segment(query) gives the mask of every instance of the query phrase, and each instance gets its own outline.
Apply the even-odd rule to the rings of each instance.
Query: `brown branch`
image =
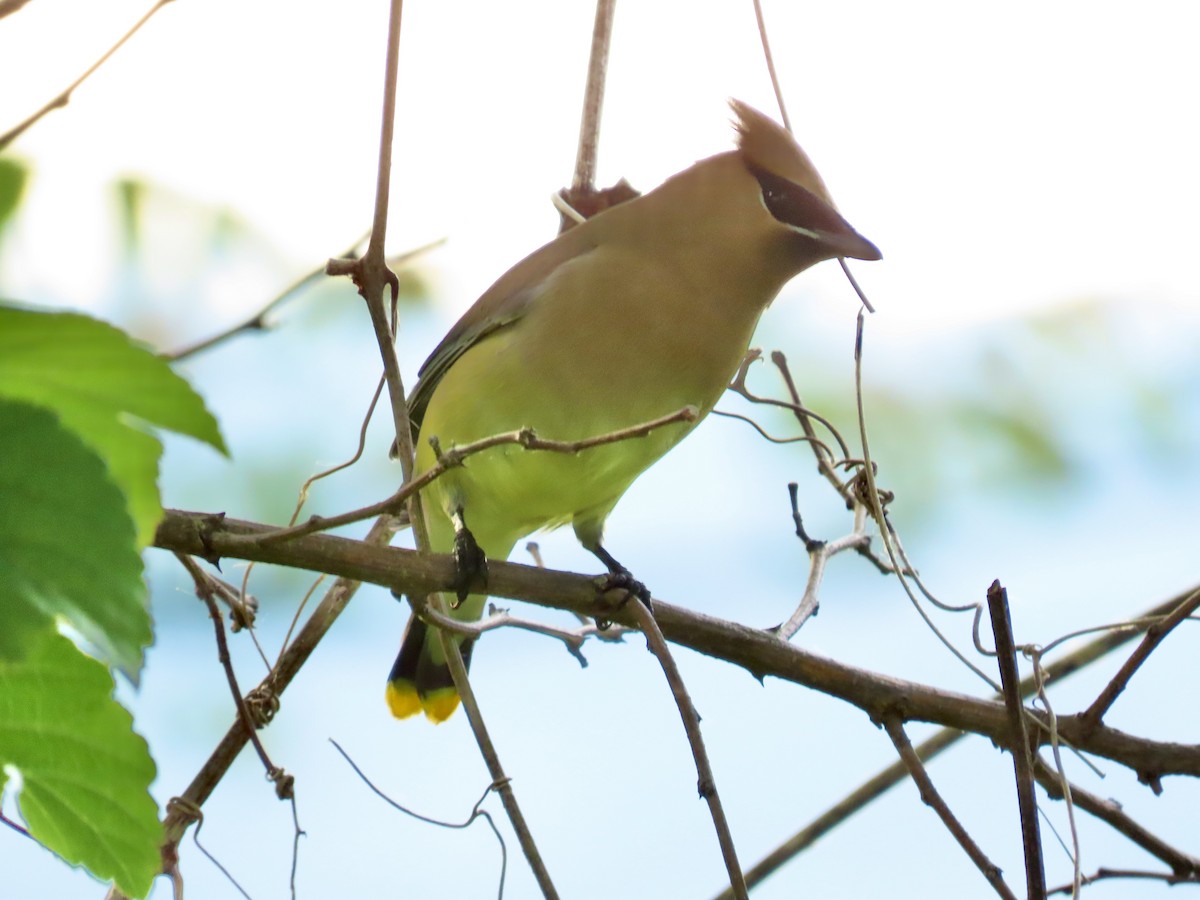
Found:
[[[166,355],[167,360],[175,362],[205,351],[244,332],[264,331],[270,328],[269,314],[285,303],[296,297],[306,288],[327,275],[325,264],[303,275],[285,288],[252,316],[214,335]],[[443,244],[445,239],[440,239],[394,257],[388,261],[389,268],[401,265]],[[365,233],[337,259],[352,261],[355,252],[368,237],[370,233]]]
[[[1074,784],[1069,784],[1069,790],[1074,805],[1101,820],[1171,868],[1174,878],[1178,881],[1200,881],[1200,859],[1171,846],[1126,814],[1116,802],[1095,795]],[[1036,754],[1033,758],[1034,776],[1052,799],[1064,799],[1064,793],[1059,773]]]
[[[1121,869],[1114,869],[1101,867],[1093,875],[1081,877],[1080,884],[1084,886],[1103,881],[1116,880],[1120,879],[1160,881],[1169,887],[1182,882],[1171,873]],[[1056,894],[1074,894],[1075,886],[1073,882],[1049,890],[1046,896],[1052,896]]]
[[[234,700],[235,709],[269,777],[279,770],[271,761],[256,732],[260,725],[252,715],[242,695],[232,664],[221,615],[214,598],[214,590],[210,582],[210,576],[200,568],[190,556],[176,553],[176,557],[193,579],[196,595],[204,603],[213,622],[219,662],[223,669]]]
[[[397,299],[398,281],[387,265],[384,250],[386,240],[394,132],[400,33],[402,17],[402,0],[391,0],[387,41],[376,188],[370,240],[365,255],[359,260],[330,259],[325,270],[328,275],[349,275],[366,302],[384,369],[393,415],[393,421],[404,480],[411,480],[414,456],[404,389],[394,345],[395,334],[389,325],[384,297],[385,288],[391,287],[393,309]],[[429,545],[422,541],[424,526],[422,518],[410,506],[410,515],[419,548]]]
[[[298,823],[295,801],[295,778],[272,762],[257,734],[257,729],[266,724],[267,718],[254,715],[239,686],[230,655],[223,621],[214,596],[224,593],[223,586],[197,565],[190,556],[176,553],[176,557],[192,577],[197,597],[203,602],[213,623],[219,662],[225,674],[242,730],[252,744],[265,770],[267,778],[275,787],[276,797],[291,804],[295,828],[293,841],[292,892],[295,896],[294,874],[298,857],[298,842],[302,831]],[[170,865],[164,865],[164,874],[172,875],[171,869],[177,866],[176,841],[171,841],[169,847],[164,847],[164,861],[170,860]],[[226,875],[240,891],[242,889],[227,871]],[[181,883],[174,875],[172,879],[178,890]],[[198,818],[198,808],[193,806],[192,811]]]
[[[600,124],[606,81],[607,66],[615,11],[615,0],[597,0],[594,24],[574,175],[572,182],[572,193],[594,191],[599,139]]]
[[[792,409],[805,435],[813,442],[816,437],[812,422],[814,418],[821,422],[834,436],[843,450],[843,459],[850,455],[845,442],[830,422],[805,408],[792,375],[785,355],[777,350],[772,352],[770,358],[782,377],[791,398]],[[851,498],[833,468],[833,457],[823,445],[819,448],[817,443],[813,443],[813,452],[816,457],[819,471],[849,502]],[[821,448],[825,448],[826,456],[819,452]]]
[[[70,101],[73,92],[133,36],[160,9],[172,0],[158,0],[123,36],[73,82],[55,97],[23,121],[0,136],[0,152],[5,149],[38,121],[54,109],[65,107]]]
[[[340,576],[333,584],[265,680],[250,695],[260,691],[276,698],[282,694],[358,589],[360,580]],[[190,810],[198,810],[208,798],[234,761],[250,736],[250,732],[238,717],[178,801],[168,804],[168,813],[164,821],[164,851],[171,851],[195,819]],[[190,533],[192,538],[171,549],[205,558],[212,544],[199,538],[205,517],[175,521]],[[362,542],[352,542],[365,551],[381,552],[395,532],[388,519],[379,519]],[[162,525],[169,531],[169,515]]]
[[[1017,670],[1015,649],[1006,591],[997,580],[988,589],[987,598],[1006,708],[1009,720],[1008,736],[1004,743],[1013,756],[1025,860],[1027,889],[1030,900],[1038,900],[1045,896],[1045,876],[1029,740],[1026,728],[1025,711],[1020,694],[1020,681]]]
[[[611,643],[623,642],[624,636],[633,629],[612,625],[603,629],[588,617],[581,617],[581,626],[573,629],[559,628],[545,623],[514,616],[508,611],[490,605],[487,617],[474,622],[461,621],[435,610],[427,602],[422,606],[410,597],[414,609],[421,619],[449,632],[472,638],[477,638],[490,631],[506,628],[528,631],[557,639],[563,643],[571,655],[585,668],[588,663],[581,650],[589,638]]]
[[[415,479],[408,480],[396,493],[382,501],[345,513],[328,517],[314,516],[300,525],[277,529],[268,535],[256,536],[255,541],[280,542],[358,522],[378,515],[395,514],[425,487],[449,469],[461,465],[466,458],[497,446],[516,444],[527,450],[572,454],[598,446],[643,437],[657,429],[675,423],[695,421],[698,415],[696,407],[688,406],[654,420],[577,441],[561,441],[541,438],[531,427],[495,435],[443,451],[437,447],[438,462]]]
[[[798,505],[798,485],[793,482],[788,485],[792,514],[797,536],[804,544],[810,558],[809,577],[800,603],[787,621],[773,630],[782,640],[790,640],[809,618],[816,613],[819,603],[818,593],[822,582],[826,565],[829,559],[841,552],[852,549],[861,551],[870,539],[863,531],[856,531],[851,534],[832,541],[815,540],[808,536],[804,529]]]
[[[575,169],[571,186],[561,189],[550,200],[560,214],[560,234],[600,212],[640,195],[624,178],[605,190],[596,188],[595,177],[603,99],[616,0],[597,0],[584,100],[582,108],[580,130]]]
[[[693,704],[661,630],[649,608],[637,599],[631,599],[626,607],[633,617],[638,627],[646,636],[648,647],[660,663],[682,719],[697,769],[699,794],[708,804],[735,900],[748,900],[748,892],[719,793],[700,729],[700,718]]]
[[[846,494],[846,488],[833,470],[832,465],[842,465],[850,456],[849,447],[837,429],[826,418],[803,406],[787,371],[785,357],[777,352],[772,354],[772,359],[783,374],[793,398],[792,403],[752,393],[746,382],[750,367],[761,358],[761,351],[752,348],[747,354],[734,378],[726,389],[755,404],[774,406],[791,411],[796,417],[814,449],[821,472],[849,502],[853,499]],[[838,444],[844,461],[834,464],[821,457],[819,451],[828,447],[817,438],[811,424],[811,420],[817,421],[827,429]]]
[[[746,876],[749,887],[755,887],[817,841],[907,777],[909,768],[899,761],[884,769],[833,805],[748,870]],[[918,758],[927,761],[946,749],[967,733],[947,727],[914,748]],[[714,900],[733,900],[729,891],[723,891]]]
[[[785,841],[747,871],[748,886],[754,887],[839,825],[904,779],[907,773],[902,763],[895,763],[877,773]],[[1080,671],[1129,642],[1144,629],[1129,628],[1109,630],[1043,667],[1045,682],[1054,684]],[[915,747],[919,758],[926,762],[970,734],[958,729],[944,728]],[[1191,595],[1190,591],[1160,604],[1138,617],[1138,621],[1154,619],[1168,614]],[[1021,681],[1021,698],[1033,696],[1039,689],[1037,677],[1032,674]],[[728,900],[730,895],[725,891],[716,900]]]
[[[468,721],[492,780],[491,788],[499,795],[504,808],[540,889],[546,900],[558,900],[558,894],[512,788],[512,781],[505,771],[495,746],[488,732],[475,696],[470,686],[465,664],[458,646],[449,633],[439,628],[434,630],[439,640]]]
[[[884,717],[882,723],[909,774],[917,786],[922,801],[933,809],[951,834],[1000,897],[1016,900],[1015,895],[1003,880],[1001,870],[986,855],[954,815],[933,784],[918,754],[914,749],[905,732],[901,718],[893,713]]]
[[[1200,591],[1196,591],[1186,598],[1167,616],[1146,629],[1145,637],[1096,699],[1078,718],[1084,729],[1100,723],[1104,715],[1123,691],[1132,677],[1154,650],[1174,628],[1193,614],[1200,608]]]
[[[366,255],[354,265],[331,259],[325,270],[330,274],[350,274],[366,302],[382,360],[393,416],[397,453],[401,461],[404,483],[412,484],[415,459],[410,419],[394,344],[395,331],[388,321],[384,300],[384,287],[391,287],[392,313],[395,318],[398,284],[396,276],[389,270],[384,256],[394,127],[402,0],[392,0],[389,23],[380,145],[373,226]],[[487,731],[470,685],[458,644],[439,628],[437,632],[466,715],[504,806],[540,887],[547,898],[557,898],[556,893]],[[428,551],[430,544],[417,490],[411,489],[406,498],[409,519],[418,551]],[[430,601],[435,609],[441,609],[442,598],[436,596]]]
[[[758,629],[712,617],[655,600],[655,618],[667,639],[712,657],[733,663],[760,677],[775,676],[847,701],[876,720],[900,705],[908,720],[926,721],[974,732],[1000,742],[1008,742],[1009,721],[1003,704],[852,667],[800,649]],[[270,526],[205,514],[167,510],[156,532],[154,546],[215,560],[225,556],[294,567],[382,585],[407,595],[452,590],[455,574],[454,562],[449,555],[427,554],[330,535],[308,535],[288,542],[257,545],[244,538],[273,531]],[[1140,738],[1102,724],[1086,736],[1075,717],[1059,716],[1058,734],[1076,749],[1107,758],[1134,769],[1144,781],[1168,775],[1200,776],[1200,747]],[[599,614],[633,628],[631,615],[599,606],[594,577],[495,560],[489,562],[489,594],[586,615]],[[1045,715],[1029,710],[1032,720],[1045,724]],[[1049,739],[1041,728],[1034,737],[1040,743]],[[311,619],[295,643],[299,643],[312,624]]]

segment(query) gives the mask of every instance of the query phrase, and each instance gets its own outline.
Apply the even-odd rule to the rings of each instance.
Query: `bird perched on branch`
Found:
[[[535,531],[571,524],[580,543],[604,562],[616,583],[649,597],[602,545],[604,521],[634,480],[676,444],[713,408],[745,355],[760,315],[792,277],[820,261],[841,257],[876,260],[881,254],[840,216],[812,163],[787,131],[747,104],[734,101],[737,149],[699,161],[654,190],[601,212],[557,237],[506,272],[466,312],[425,362],[408,404],[417,439],[416,472],[424,472],[438,462],[430,438],[446,448],[529,426],[545,439],[575,441],[638,425],[690,406],[698,415],[638,437],[569,454],[529,451],[512,444],[487,449],[448,471],[423,491],[423,506],[433,552],[454,552],[459,571],[458,600],[448,610],[456,619],[477,620],[486,596],[476,592],[485,556],[505,560],[518,540]],[[436,632],[413,615],[388,680],[387,700],[397,718],[421,712],[436,723],[449,717],[459,702]],[[473,640],[454,636],[468,662]]]

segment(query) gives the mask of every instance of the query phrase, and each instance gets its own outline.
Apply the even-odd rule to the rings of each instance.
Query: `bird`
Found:
[[[475,621],[482,615],[486,594],[471,591],[489,559],[506,559],[517,541],[537,531],[571,525],[579,542],[605,564],[614,581],[648,600],[649,594],[603,546],[604,521],[636,478],[686,436],[711,411],[743,360],[760,316],[790,279],[816,263],[836,258],[881,259],[880,251],[840,215],[812,162],[787,130],[743,101],[731,100],[736,148],[701,160],[646,193],[613,206],[567,230],[501,275],[454,325],[422,366],[408,402],[416,445],[415,474],[435,466],[439,450],[525,427],[550,440],[575,441],[617,431],[693,406],[696,416],[654,430],[644,437],[597,446],[572,454],[533,452],[509,443],[472,455],[423,489],[422,502],[432,552],[453,552],[460,575],[447,611],[458,620]],[[436,632],[413,613],[388,680],[386,696],[392,714],[403,719],[422,711],[433,723],[448,719],[460,703]],[[475,639],[455,635],[467,664]]]

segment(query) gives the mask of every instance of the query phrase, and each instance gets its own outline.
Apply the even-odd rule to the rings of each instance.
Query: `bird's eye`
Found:
[[[822,227],[837,222],[837,214],[821,199],[805,188],[789,180],[758,167],[751,167],[751,171],[759,184],[764,205],[774,218],[784,224],[804,230]]]

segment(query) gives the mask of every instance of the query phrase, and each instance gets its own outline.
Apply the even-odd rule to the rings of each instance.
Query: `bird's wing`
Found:
[[[562,265],[594,249],[596,245],[592,230],[585,221],[529,255],[499,278],[467,311],[451,329],[421,367],[418,382],[408,398],[409,413],[415,437],[431,398],[442,378],[462,355],[487,336],[520,320],[541,295],[543,285]]]

